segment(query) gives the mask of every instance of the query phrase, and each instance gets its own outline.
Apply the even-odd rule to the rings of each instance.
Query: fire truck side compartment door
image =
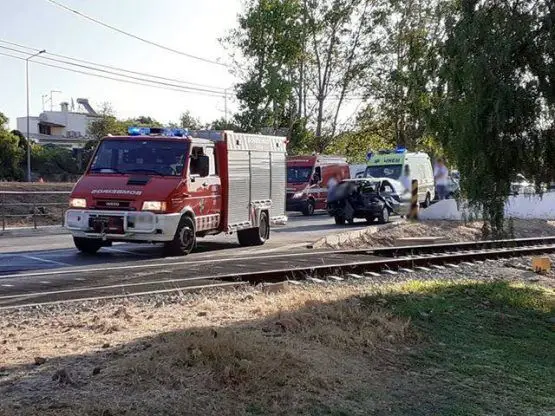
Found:
[[[259,214],[261,210],[268,210],[271,218],[277,216],[285,216],[286,169],[285,146],[285,138],[281,137],[228,132],[226,139],[228,154],[229,194],[228,207],[228,228],[245,228],[258,226]]]

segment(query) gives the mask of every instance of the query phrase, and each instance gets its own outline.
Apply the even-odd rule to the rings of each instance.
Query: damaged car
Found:
[[[398,181],[387,178],[359,178],[341,181],[328,196],[327,210],[330,216],[334,217],[336,224],[341,225],[347,223],[352,224],[356,218],[366,219],[367,223],[372,223],[376,220],[383,224],[389,222],[390,216],[395,215],[407,216],[410,209],[410,192]]]

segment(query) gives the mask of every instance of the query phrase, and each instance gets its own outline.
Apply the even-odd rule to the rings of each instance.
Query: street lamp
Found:
[[[27,181],[30,182],[32,181],[31,174],[31,145],[30,136],[29,129],[30,131],[29,108],[29,60],[41,54],[47,52],[44,49],[32,55],[25,59],[26,63],[26,84],[27,106],[27,133]]]

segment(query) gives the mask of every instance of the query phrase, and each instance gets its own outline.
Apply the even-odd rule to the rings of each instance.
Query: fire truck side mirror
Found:
[[[209,157],[205,155],[200,155],[202,156],[198,156],[197,164],[198,172],[201,177],[205,177],[209,175]]]

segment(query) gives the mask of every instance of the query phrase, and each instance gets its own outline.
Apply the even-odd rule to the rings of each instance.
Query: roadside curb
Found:
[[[61,226],[44,226],[36,229],[30,227],[12,228],[4,230],[0,230],[0,238],[5,237],[28,237],[37,236],[58,235],[69,234],[69,231],[65,228]]]

